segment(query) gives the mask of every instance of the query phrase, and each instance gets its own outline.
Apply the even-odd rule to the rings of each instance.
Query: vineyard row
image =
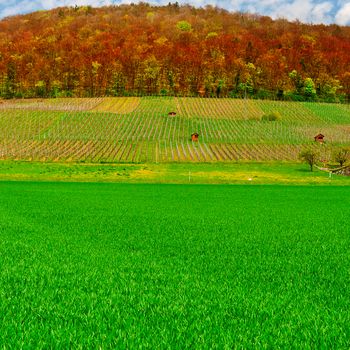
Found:
[[[271,145],[237,144],[226,143],[220,144],[187,141],[183,142],[172,141],[146,142],[136,142],[84,141],[68,140],[64,141],[44,140],[20,140],[16,141],[0,141],[0,159],[5,159],[47,161],[97,162],[133,162],[137,163],[150,162],[175,162],[192,161],[196,162],[231,161],[256,161],[279,160],[296,161],[301,150],[310,146],[306,145]],[[332,147],[315,145],[313,146],[321,151],[321,159],[330,159]]]

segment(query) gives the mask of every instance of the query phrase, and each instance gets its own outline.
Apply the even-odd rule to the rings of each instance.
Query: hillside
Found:
[[[235,99],[223,98],[219,99],[160,97],[117,97],[113,98],[91,98],[11,100],[0,103],[0,159],[100,162],[176,162],[256,161],[296,161],[301,150],[311,146],[321,153],[321,160],[330,160],[332,152],[338,147],[350,146],[350,110],[348,105],[307,102],[287,102],[263,100]],[[262,121],[261,117],[268,112],[279,112],[282,118],[278,121]],[[313,137],[319,133],[325,134],[325,144],[317,144]],[[192,142],[191,133],[199,133],[199,142]],[[175,116],[168,115],[175,111]]]
[[[203,9],[190,6],[180,6],[176,3],[161,7],[142,3],[138,5],[125,5],[97,8],[85,7],[65,7],[7,18],[0,21],[0,94],[4,97],[58,97],[66,96],[87,97],[143,94],[162,94],[220,96],[237,96],[252,95],[304,100],[320,99],[330,101],[348,98],[350,94],[350,27],[310,25],[282,20],[273,21],[270,17],[229,12],[209,6]]]

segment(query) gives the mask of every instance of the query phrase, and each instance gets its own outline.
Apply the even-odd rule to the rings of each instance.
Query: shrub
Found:
[[[300,102],[305,101],[305,100],[304,96],[300,95],[300,94],[288,91],[284,93],[284,99],[288,101],[295,101]]]
[[[282,119],[281,114],[279,112],[275,111],[274,112],[268,113],[263,115],[261,118],[262,121],[278,121]]]

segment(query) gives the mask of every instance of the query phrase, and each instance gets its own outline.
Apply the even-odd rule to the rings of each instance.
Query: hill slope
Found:
[[[322,160],[329,160],[335,147],[350,146],[350,110],[348,105],[330,104],[286,102],[262,100],[157,97],[123,98],[62,99],[6,101],[0,105],[0,158],[6,159],[51,160],[97,162],[149,162],[196,161],[275,160],[296,161],[302,148],[312,147],[320,151]],[[268,122],[260,120],[263,114],[278,111],[283,118],[279,121]],[[314,142],[314,136],[320,132],[325,135],[325,144],[321,145]],[[191,140],[191,133],[199,133],[198,143]],[[170,116],[169,112],[175,112],[176,116]]]

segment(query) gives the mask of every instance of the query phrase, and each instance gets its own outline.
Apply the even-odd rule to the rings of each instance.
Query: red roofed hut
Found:
[[[197,133],[192,133],[191,136],[192,141],[197,142],[198,140],[199,134]]]
[[[200,88],[202,89],[198,90],[199,95],[202,97],[204,97],[205,93],[205,89],[204,88]]]
[[[314,138],[315,142],[324,143],[324,137],[325,137],[324,135],[320,133],[321,134],[316,135]]]
[[[176,114],[176,112],[172,111],[173,112],[169,112],[168,115],[169,116],[175,116]]]

